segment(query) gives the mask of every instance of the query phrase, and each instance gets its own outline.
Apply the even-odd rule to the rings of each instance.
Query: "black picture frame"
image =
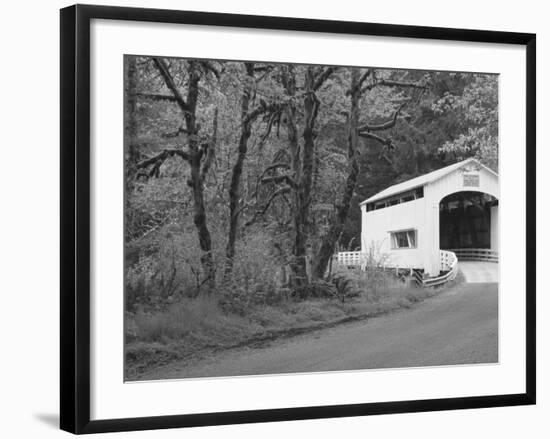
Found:
[[[535,200],[536,80],[536,38],[535,34],[320,20],[135,8],[76,5],[61,9],[60,31],[61,137],[61,248],[61,254],[60,391],[60,425],[62,429],[76,434],[167,428],[357,416],[394,413],[417,412],[535,404],[536,396],[535,270],[536,262]],[[118,20],[299,31],[456,41],[512,44],[526,46],[526,144],[527,148],[526,275],[526,393],[503,395],[322,406],[214,413],[188,414],[120,419],[90,420],[90,133],[90,23],[92,19]]]

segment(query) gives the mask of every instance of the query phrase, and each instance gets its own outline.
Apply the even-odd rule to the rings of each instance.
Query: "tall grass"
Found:
[[[168,307],[163,311],[152,313],[139,313],[135,315],[133,324],[136,339],[151,342],[167,342],[175,340],[182,340],[189,337],[199,338],[203,337],[215,339],[229,339],[237,337],[243,333],[247,333],[252,329],[250,320],[235,314],[228,314],[220,308],[217,298],[205,296],[201,296],[193,299],[184,298],[180,301]]]
[[[210,340],[215,344],[231,342],[268,330],[282,330],[296,326],[336,320],[350,315],[371,315],[389,311],[402,307],[407,307],[435,293],[431,290],[416,288],[404,283],[388,272],[370,273],[357,270],[348,270],[343,272],[353,284],[354,294],[345,301],[332,300],[324,298],[315,298],[300,300],[288,298],[275,304],[261,303],[252,304],[246,309],[246,313],[229,311],[219,303],[224,299],[214,296],[200,296],[196,298],[184,298],[160,311],[127,314],[131,322],[126,326],[132,330],[132,339],[141,341],[166,343],[192,339],[196,341]]]

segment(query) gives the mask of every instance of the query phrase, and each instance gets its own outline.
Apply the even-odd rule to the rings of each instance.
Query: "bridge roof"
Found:
[[[459,169],[465,165],[470,163],[474,163],[487,170],[492,174],[498,177],[496,173],[484,165],[474,158],[469,158],[464,160],[428,173],[400,183],[393,185],[382,191],[361,202],[360,205],[386,198],[404,192],[417,188],[422,187],[439,179]]]

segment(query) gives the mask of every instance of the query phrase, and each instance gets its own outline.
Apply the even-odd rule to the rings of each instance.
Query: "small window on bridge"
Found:
[[[381,209],[399,204],[405,203],[411,201],[424,197],[423,186],[415,189],[398,194],[391,197],[385,198],[375,202],[367,203],[366,207],[366,211],[369,212],[375,210]]]
[[[416,230],[406,230],[402,231],[390,232],[391,237],[391,241],[392,249],[416,248],[417,244],[417,234]]]

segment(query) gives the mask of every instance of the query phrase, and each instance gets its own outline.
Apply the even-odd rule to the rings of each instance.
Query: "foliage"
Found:
[[[337,298],[338,297],[343,303],[347,297],[352,297],[358,295],[359,293],[354,284],[354,278],[348,274],[344,274],[343,272],[336,272],[330,276],[330,280],[334,285],[336,289]]]
[[[161,312],[184,300],[215,300],[221,312],[246,316],[259,306],[283,306],[284,302],[339,298],[343,302],[364,293],[375,299],[396,286],[382,271],[338,273],[325,280],[314,265],[321,250],[354,249],[360,246],[360,211],[357,203],[388,186],[473,155],[495,170],[498,164],[498,79],[497,75],[382,69],[215,61],[130,56],[126,58],[125,104],[125,309],[130,313]],[[353,81],[358,81],[360,88],[353,94]]]
[[[460,96],[447,91],[442,97],[433,104],[433,108],[436,114],[454,113],[462,129],[459,135],[455,138],[446,142],[441,146],[440,151],[452,154],[458,158],[463,159],[473,155],[486,165],[498,172],[498,77],[494,75],[474,75],[474,79],[470,81]]]

